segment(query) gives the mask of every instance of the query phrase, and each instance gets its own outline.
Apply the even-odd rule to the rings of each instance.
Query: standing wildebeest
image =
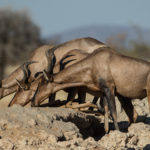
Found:
[[[143,60],[130,57],[114,52],[111,48],[105,47],[107,48],[102,48],[95,50],[92,54],[88,56],[84,59],[77,63],[61,71],[53,76],[53,82],[41,83],[40,84],[34,96],[34,105],[38,107],[38,104],[44,100],[53,93],[66,88],[80,86],[84,86],[93,91],[97,92],[102,91],[106,98],[109,105],[109,108],[112,113],[113,121],[114,119],[115,128],[118,129],[116,109],[115,102],[115,93],[121,97],[119,98],[126,97],[124,100],[122,98],[122,105],[131,121],[135,121],[137,117],[136,113],[130,99],[143,99],[147,94],[149,106],[150,109],[150,62],[145,61]]]
[[[86,37],[88,38],[81,38],[69,41],[59,45],[53,48],[54,50],[55,48],[56,64],[57,64],[67,52],[73,49],[78,49],[83,50],[88,53],[92,53],[96,48],[101,47],[105,47],[105,44],[92,38]],[[47,68],[47,64],[52,61],[49,59],[47,59],[48,54],[47,52],[47,57],[45,54],[47,50],[52,48],[52,47],[48,45],[45,45],[35,50],[29,60],[29,62],[33,62],[31,61],[37,62],[32,64],[29,67],[29,71],[28,82],[30,83],[38,76],[37,72],[41,72],[44,70],[51,71],[49,70],[51,69]],[[23,72],[21,67],[19,67],[11,74],[6,78],[4,80],[0,81],[0,98],[1,98],[10,94],[18,90],[18,83],[24,80],[24,72]]]

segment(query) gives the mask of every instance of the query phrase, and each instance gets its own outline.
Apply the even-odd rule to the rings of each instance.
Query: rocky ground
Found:
[[[76,110],[69,109],[63,108],[50,108],[52,107],[37,108],[23,107],[16,105],[10,108],[0,108],[0,150],[56,150],[64,150],[79,150],[102,150],[106,149],[115,150],[135,150],[150,150],[150,115],[148,115],[148,107],[147,100],[145,99],[141,101],[137,100],[136,99],[133,103],[139,115],[138,119],[138,123],[133,124],[127,129],[128,125],[127,118],[123,111],[122,113],[118,102],[117,101],[118,119],[120,129],[121,127],[121,131],[115,131],[112,121],[110,120],[110,130],[109,134],[105,134],[103,126],[103,116],[97,116],[83,113]]]

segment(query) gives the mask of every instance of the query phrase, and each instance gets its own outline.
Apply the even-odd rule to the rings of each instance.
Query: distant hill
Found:
[[[142,40],[149,44],[150,44],[150,29],[142,29],[138,30],[138,28],[124,26],[106,25],[88,25],[90,26],[85,26],[77,28],[76,28],[69,30],[63,32],[58,35],[49,36],[47,39],[49,42],[49,40],[52,41],[54,40],[59,42],[57,43],[63,43],[63,42],[77,38],[84,37],[92,37],[97,39],[103,42],[107,42],[106,41],[110,36],[114,36],[118,34],[119,33],[125,33],[127,36],[127,42],[131,40],[135,40],[137,39],[139,34],[142,35]],[[137,28],[138,32],[136,30]]]

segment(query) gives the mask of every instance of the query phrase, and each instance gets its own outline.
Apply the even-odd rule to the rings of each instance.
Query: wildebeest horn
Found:
[[[29,65],[33,63],[37,63],[37,61],[31,61],[23,63],[23,65],[21,67],[23,71],[24,75],[23,80],[23,82],[27,83],[28,81],[28,79],[30,75],[30,70],[28,68]]]
[[[54,52],[56,48],[56,47],[49,49],[45,51],[45,54],[47,58],[48,65],[46,71],[47,72],[51,75],[53,75],[53,69],[55,65],[56,61],[56,56],[55,58]]]
[[[28,89],[28,84],[27,86],[28,82],[28,79],[30,75],[30,70],[29,72],[28,66],[33,63],[37,63],[37,61],[28,61],[30,62],[26,62],[22,64],[21,68],[23,72],[24,75],[22,81],[20,81],[16,79],[16,81],[19,87],[25,90],[26,89]]]
[[[61,61],[62,61],[69,57],[74,56],[76,55],[71,55],[73,54],[69,55],[68,55],[62,58]]]
[[[61,60],[60,65],[60,71],[64,69],[66,67],[64,66],[71,62],[77,59],[73,59],[68,61],[67,61],[63,63]]]
[[[75,59],[69,60],[65,62],[62,62],[67,58],[72,56],[76,56],[74,55],[68,55],[64,57],[63,57],[60,62],[60,71],[64,69],[66,67],[64,66],[71,62],[75,60],[77,59]]]

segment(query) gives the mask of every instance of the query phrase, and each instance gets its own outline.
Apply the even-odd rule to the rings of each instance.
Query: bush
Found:
[[[22,62],[26,59],[27,59],[31,51],[35,49],[40,43],[41,45],[40,32],[39,27],[33,23],[26,11],[19,11],[13,10],[9,8],[1,8],[0,11],[0,79],[3,77],[4,71],[6,64],[14,64]]]

